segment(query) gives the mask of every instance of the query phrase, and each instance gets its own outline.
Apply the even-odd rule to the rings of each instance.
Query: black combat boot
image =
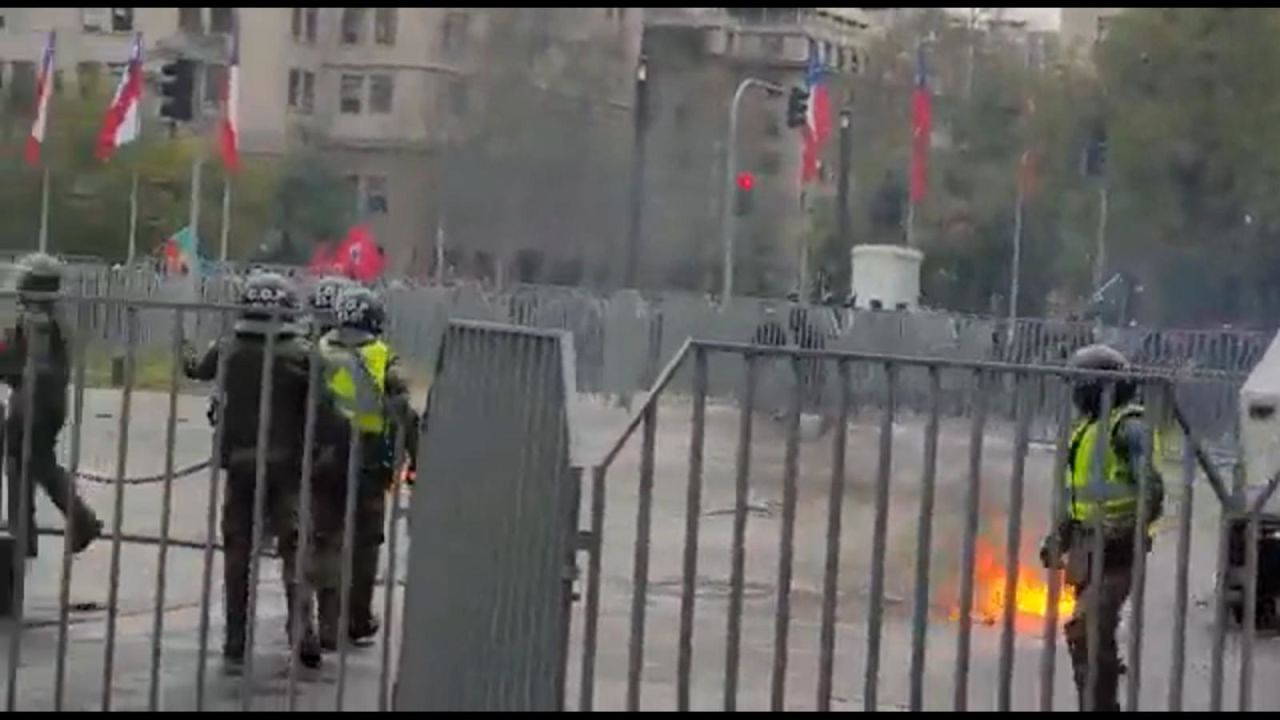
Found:
[[[316,633],[313,618],[314,607],[309,592],[307,597],[302,598],[301,605],[298,609],[301,638],[298,644],[298,658],[304,667],[315,669],[319,667],[322,661],[320,641]],[[297,586],[291,583],[286,583],[286,597],[288,604],[288,610],[286,634],[289,639],[291,651],[293,646],[293,638],[295,602],[297,593]]]

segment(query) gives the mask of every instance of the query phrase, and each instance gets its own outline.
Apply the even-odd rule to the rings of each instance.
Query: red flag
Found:
[[[365,225],[354,226],[328,259],[334,271],[361,282],[371,282],[381,276],[386,267],[385,251],[374,241],[372,231]]]
[[[238,21],[234,19],[230,42],[231,44],[230,61],[227,69],[225,84],[222,90],[222,98],[224,111],[219,130],[220,149],[224,165],[230,173],[238,171],[240,165],[239,152],[238,105],[239,71],[239,32]]]
[[[98,160],[105,161],[121,146],[137,139],[141,128],[139,107],[143,85],[140,54],[141,34],[134,36],[130,51],[129,60],[103,122],[99,135],[95,153]]]
[[[41,147],[44,142],[48,116],[49,102],[52,91],[54,63],[55,32],[49,31],[36,84],[36,105],[34,122],[26,144],[25,155],[26,162],[33,167],[39,167]]]
[[[829,96],[826,80],[827,70],[820,61],[816,41],[809,40],[809,57],[805,80],[809,93],[809,100],[806,116],[806,122],[802,130],[802,156],[801,181],[802,185],[816,181],[819,176],[819,160],[822,146],[831,132]]]
[[[913,115],[913,132],[911,154],[910,183],[910,202],[915,203],[925,198],[927,183],[927,166],[932,120],[931,98],[928,87],[923,45],[917,46],[915,76],[912,105]]]

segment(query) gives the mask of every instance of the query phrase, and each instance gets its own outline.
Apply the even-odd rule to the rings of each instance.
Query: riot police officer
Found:
[[[268,439],[266,452],[264,534],[273,533],[283,565],[282,577],[289,608],[288,634],[292,632],[294,608],[301,607],[299,658],[306,667],[319,667],[321,656],[313,620],[314,607],[309,596],[296,603],[295,566],[298,543],[298,507],[311,348],[302,329],[295,324],[299,301],[291,284],[279,274],[263,272],[249,276],[240,299],[244,308],[234,327],[233,336],[214,343],[199,361],[189,354],[186,371],[190,378],[201,380],[215,379],[219,353],[227,353],[221,409],[226,415],[218,461],[228,475],[221,519],[224,548],[225,635],[223,655],[228,672],[238,672],[244,658],[258,450],[259,410],[263,363],[269,336],[274,335]],[[286,311],[273,316],[272,310]]]
[[[77,494],[72,476],[58,464],[56,456],[57,438],[65,423],[67,411],[67,389],[70,379],[68,339],[53,300],[21,297],[16,325],[5,331],[0,350],[0,380],[12,389],[5,429],[5,443],[8,483],[9,518],[15,533],[22,499],[19,487],[23,474],[23,450],[28,406],[32,412],[27,474],[27,557],[37,557],[37,538],[34,517],[34,484],[39,484],[66,519],[66,541],[73,553],[80,553],[101,534],[102,525],[93,511]],[[19,261],[18,290],[33,293],[57,293],[61,286],[62,267],[58,259],[38,252]],[[24,374],[29,357],[32,363],[34,387],[26,388]]]
[[[1057,547],[1067,554],[1065,579],[1077,597],[1075,612],[1064,628],[1081,710],[1118,711],[1118,684],[1123,668],[1115,638],[1122,610],[1132,587],[1135,531],[1140,524],[1147,534],[1145,552],[1151,547],[1150,527],[1163,512],[1163,483],[1154,466],[1150,429],[1142,406],[1136,403],[1136,383],[1085,377],[1074,382],[1073,401],[1081,417],[1070,438],[1065,486],[1068,511],[1057,527]],[[1091,345],[1075,351],[1068,365],[1081,370],[1123,371],[1129,368],[1125,356],[1105,345]],[[1093,697],[1086,697],[1089,666],[1088,625],[1097,622],[1099,643]],[[1061,560],[1048,552],[1053,543],[1046,537],[1040,556],[1046,567],[1058,567]],[[1112,410],[1107,418],[1100,418],[1106,384],[1113,386]],[[1146,517],[1137,515],[1142,474],[1146,473]],[[1098,442],[1106,443],[1102,471],[1094,473],[1095,448]],[[1101,580],[1097,587],[1092,586],[1092,569],[1095,563],[1101,563]],[[1096,555],[1100,543],[1103,555]]]
[[[410,407],[408,385],[401,372],[397,356],[381,337],[385,317],[382,303],[374,291],[354,285],[338,294],[335,309],[337,324],[320,341],[330,399],[349,424],[344,437],[329,440],[341,449],[342,462],[331,463],[328,478],[318,483],[324,509],[317,507],[317,548],[329,556],[337,556],[341,550],[347,483],[348,451],[357,451],[356,507],[354,518],[348,637],[357,643],[375,635],[380,625],[371,607],[380,549],[383,542],[387,491],[392,485],[395,427],[404,424],[411,464],[417,419]],[[320,631],[322,647],[331,650],[338,646],[340,603],[339,587],[328,587],[319,592]],[[358,440],[351,442],[353,426]]]

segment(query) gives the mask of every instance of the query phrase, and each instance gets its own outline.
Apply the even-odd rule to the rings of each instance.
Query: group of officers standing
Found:
[[[183,363],[186,376],[201,381],[223,380],[211,400],[209,419],[220,429],[216,463],[226,473],[220,521],[224,552],[224,668],[236,674],[245,660],[257,492],[261,494],[262,538],[275,537],[288,607],[286,633],[304,667],[319,667],[323,652],[337,650],[344,634],[355,645],[370,640],[380,630],[373,599],[386,513],[386,499],[397,471],[413,472],[418,418],[410,406],[408,385],[396,355],[382,337],[385,311],[377,293],[343,277],[324,277],[313,283],[305,309],[297,287],[280,274],[257,271],[244,280],[239,299],[241,310],[230,335],[216,340],[200,355],[187,345]],[[36,556],[33,487],[40,484],[66,518],[66,541],[71,552],[80,553],[102,534],[102,522],[77,493],[71,475],[56,462],[56,440],[65,422],[71,366],[67,335],[56,304],[63,267],[55,258],[37,253],[19,262],[18,290],[34,295],[20,297],[18,319],[0,344],[0,379],[14,391],[5,428],[10,523],[25,514],[27,531],[19,542],[28,557]],[[302,518],[311,517],[305,566],[297,567]],[[349,587],[343,593],[344,533],[350,521]],[[310,508],[302,508],[304,457],[310,455]],[[404,439],[407,467],[396,467],[396,434]],[[353,513],[347,514],[348,489],[354,489]],[[340,600],[348,596],[346,618]],[[266,440],[260,453],[259,428]],[[34,380],[26,396],[26,377]],[[310,390],[315,377],[322,387]]]

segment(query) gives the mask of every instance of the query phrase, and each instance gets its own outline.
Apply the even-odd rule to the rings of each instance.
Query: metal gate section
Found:
[[[1280,478],[1251,479],[1215,465],[1176,404],[1175,380],[1166,375],[1085,373],[1054,367],[691,341],[680,349],[590,474],[588,532],[599,540],[588,557],[582,609],[574,618],[569,699],[576,709],[773,710],[907,709],[1076,710],[1078,698],[1061,629],[1081,600],[1037,559],[1039,543],[1063,512],[1072,382],[1087,374],[1103,382],[1106,414],[1118,380],[1134,380],[1151,426],[1166,497],[1151,553],[1137,551],[1131,591],[1116,639],[1124,662],[1118,699],[1124,709],[1239,709],[1280,707],[1280,687],[1253,684],[1255,674],[1280,672],[1280,657],[1257,641],[1257,618],[1275,617],[1258,590],[1260,509]],[[1031,429],[1046,403],[1059,409],[1051,442],[1037,442]],[[1085,689],[1097,687],[1100,660],[1090,651]],[[1086,624],[1091,650],[1099,647],[1101,629],[1095,612]]]
[[[443,343],[421,445],[423,482],[416,488],[409,521],[411,541],[401,654],[395,704],[396,710],[556,710],[562,707],[563,674],[571,576],[565,573],[572,560],[579,474],[570,469],[569,398],[574,388],[572,346],[568,334],[454,321]]]

